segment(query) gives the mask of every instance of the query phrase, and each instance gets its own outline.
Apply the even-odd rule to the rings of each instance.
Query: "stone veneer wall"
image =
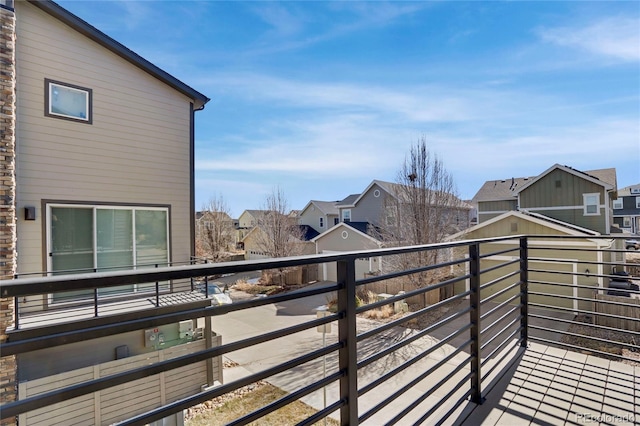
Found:
[[[0,6],[0,280],[13,279],[16,272],[17,255],[16,250],[16,211],[15,200],[16,192],[15,169],[15,136],[16,114],[15,103],[16,99],[15,84],[15,12],[9,8]],[[0,403],[16,401],[16,363],[15,356],[0,357]],[[14,302],[13,298],[0,298],[0,343],[6,340],[6,329],[13,326]],[[0,422],[3,425],[11,425],[17,422],[12,418]],[[0,2],[3,6],[8,2]]]

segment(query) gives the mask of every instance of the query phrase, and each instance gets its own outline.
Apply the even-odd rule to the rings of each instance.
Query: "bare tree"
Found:
[[[270,194],[266,195],[262,211],[257,219],[258,232],[256,238],[256,244],[260,251],[270,257],[284,257],[297,255],[301,253],[302,249],[301,241],[303,237],[302,231],[298,225],[296,217],[289,214],[289,209],[288,202],[284,193],[279,187],[275,187]]]
[[[447,171],[441,159],[428,149],[426,138],[422,136],[410,149],[399,171],[394,189],[394,197],[388,197],[386,201],[386,218],[381,237],[387,245],[421,245],[442,242],[446,236],[465,226],[468,214],[464,204],[457,196],[456,188],[452,174]],[[443,254],[440,250],[431,250],[408,255],[397,256],[393,261],[396,267],[409,268],[437,263]],[[443,273],[434,272],[417,274],[411,276],[414,285],[420,287],[432,284]],[[426,303],[434,303],[440,300],[444,294],[429,292]]]
[[[214,195],[202,208],[201,215],[198,219],[197,232],[197,255],[215,261],[222,261],[228,258],[231,247],[235,240],[235,229],[233,224],[233,220],[230,216],[230,210],[222,195]]]

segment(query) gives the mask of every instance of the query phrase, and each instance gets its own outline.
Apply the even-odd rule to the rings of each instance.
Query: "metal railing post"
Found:
[[[528,239],[524,236],[520,238],[520,274],[521,312],[522,317],[521,322],[521,336],[520,347],[527,347],[528,343]]]
[[[94,288],[93,294],[94,302],[94,317],[98,317],[99,316],[98,303],[98,288]],[[97,273],[97,268],[94,268],[92,272]]]
[[[159,307],[160,305],[159,292],[160,291],[159,286],[159,281],[156,281],[155,284],[155,289],[156,303],[156,307]],[[155,264],[155,268],[157,268],[160,266],[157,264]]]
[[[357,375],[357,345],[356,312],[355,258],[348,258],[337,262],[337,279],[341,286],[337,292],[338,312],[344,312],[344,316],[338,322],[339,341],[345,344],[339,351],[339,368],[344,374],[339,383],[340,391],[340,399],[345,402],[340,411],[341,425],[358,425],[358,398]]]
[[[474,243],[469,246],[470,272],[470,320],[471,326],[470,330],[471,346],[471,401],[477,404],[482,404],[484,401],[482,397],[481,380],[481,344],[480,337],[481,333],[480,286],[480,270],[479,243]]]
[[[14,326],[17,331],[20,328],[19,319],[19,297],[15,296],[17,297],[14,297]]]

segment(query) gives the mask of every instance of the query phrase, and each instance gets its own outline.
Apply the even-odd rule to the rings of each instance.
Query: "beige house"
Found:
[[[2,279],[47,274],[99,271],[136,267],[141,268],[188,262],[194,254],[195,228],[194,189],[194,115],[209,101],[207,97],[154,65],[52,1],[22,1],[0,0],[3,69],[2,92],[3,119],[0,135],[3,148],[2,163]],[[17,360],[19,382],[31,381],[47,375],[111,361],[121,356],[133,356],[158,349],[146,346],[142,330],[99,341],[73,344],[34,352]],[[67,292],[20,299],[20,313],[27,315],[34,311],[46,311],[46,315],[93,302],[87,292]],[[136,284],[98,292],[99,301],[124,300],[147,293],[156,284]],[[13,325],[13,300],[2,299],[1,339]],[[170,346],[185,342],[176,325],[166,326],[166,340],[176,338]],[[16,372],[2,364],[0,382],[14,383]],[[180,283],[161,283],[162,291],[175,291]],[[3,387],[2,401],[12,400]]]
[[[350,224],[342,222],[323,233],[312,239],[311,242],[315,243],[315,249],[317,254],[328,254],[348,251],[367,250],[377,249],[382,247],[382,243],[366,233],[354,227]],[[360,279],[371,273],[377,273],[381,271],[382,261],[379,257],[356,259],[356,278]],[[319,276],[321,280],[337,281],[335,262],[319,264]]]
[[[451,236],[450,240],[489,238],[497,236],[520,235],[535,235],[529,239],[529,257],[539,259],[529,261],[530,270],[556,271],[560,273],[529,271],[530,282],[542,281],[566,284],[567,286],[536,284],[530,285],[530,290],[567,296],[572,298],[559,298],[530,295],[530,302],[573,309],[590,309],[590,302],[579,302],[579,297],[592,298],[591,290],[578,288],[577,286],[591,286],[595,289],[606,287],[604,278],[596,276],[611,273],[611,266],[601,264],[612,260],[610,253],[596,251],[605,248],[612,248],[613,240],[597,238],[600,234],[596,232],[534,213],[511,211],[483,222],[464,231]],[[519,239],[510,240],[483,244],[480,248],[482,254],[498,252],[506,249],[519,247]],[[481,259],[481,269],[485,270],[518,256],[516,251],[514,255],[504,254],[491,256]],[[518,265],[512,265],[482,274],[482,285],[517,270]],[[506,281],[486,288],[481,296],[486,299],[506,287]],[[576,237],[575,239],[544,239],[545,235]],[[508,293],[495,298],[498,303],[505,300],[512,294]],[[535,249],[542,246],[547,247],[557,247],[557,250]],[[463,292],[461,284],[457,287],[457,292]]]
[[[16,172],[17,243],[20,248],[17,271],[19,275],[35,272],[177,262],[187,262],[193,254],[194,229],[193,126],[196,111],[202,109],[208,98],[150,63],[99,31],[50,1],[20,1],[15,4],[16,27],[17,157]]]
[[[259,225],[253,227],[241,241],[245,250],[245,259],[250,260],[263,259],[273,257],[264,251],[263,242],[267,237],[265,232]],[[313,238],[318,233],[308,227],[301,226],[300,233],[301,239],[296,236],[291,235],[288,242],[291,246],[291,255],[302,255],[315,254],[315,245],[311,242],[309,237]]]

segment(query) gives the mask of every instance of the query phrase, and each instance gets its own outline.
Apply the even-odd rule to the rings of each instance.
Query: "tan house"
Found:
[[[194,254],[195,228],[194,190],[194,123],[196,111],[203,109],[209,99],[55,3],[47,0],[0,0],[3,70],[2,91],[2,215],[2,278],[149,267],[188,262]],[[116,341],[89,342],[31,352],[32,358],[18,358],[18,381],[31,381],[43,376],[156,350],[145,346],[141,332],[118,336]],[[20,299],[18,308],[22,314],[38,311],[52,312],[86,304],[94,298],[85,292],[68,292]],[[148,292],[156,284],[136,284],[97,292],[99,301],[125,299]],[[0,339],[13,325],[13,300],[3,300]],[[161,289],[166,292],[178,290],[177,283],[161,283]],[[180,340],[177,323],[175,329],[167,330],[166,338]],[[2,366],[2,382],[12,374]],[[2,401],[10,400],[12,396],[3,394]]]
[[[262,242],[267,238],[265,231],[258,225],[253,227],[241,241],[245,250],[245,259],[250,260],[263,259],[273,257],[266,253]],[[315,254],[315,246],[310,240],[319,234],[314,230],[307,226],[301,225],[298,235],[291,235],[287,243],[291,245],[290,250],[291,255],[302,255]]]
[[[556,220],[536,213],[512,211],[493,218],[450,237],[451,240],[462,239],[475,239],[514,235],[533,235],[529,240],[529,256],[536,260],[529,260],[529,269],[534,270],[556,271],[560,273],[529,271],[530,282],[543,281],[565,284],[568,286],[559,286],[536,284],[537,288],[530,286],[530,290],[572,297],[570,298],[558,298],[532,295],[528,296],[532,302],[572,309],[590,309],[589,302],[578,302],[580,297],[591,298],[591,290],[578,288],[577,286],[591,286],[595,288],[604,288],[606,279],[596,275],[610,274],[611,267],[602,263],[611,261],[610,253],[597,251],[604,248],[612,248],[613,240],[596,238],[600,233]],[[481,246],[481,255],[519,247],[519,241],[515,239],[505,241],[488,243]],[[485,270],[513,259],[515,255],[504,254],[486,257],[481,260],[481,269]],[[482,285],[517,270],[518,265],[513,265],[482,274]],[[503,289],[507,284],[497,284],[483,290],[483,298],[489,297]],[[560,239],[544,238],[545,235],[556,236],[576,237],[575,239],[565,238]],[[557,251],[548,249],[536,251],[536,246],[557,247]],[[510,294],[496,297],[495,301],[505,301]],[[458,292],[463,291],[459,285]]]
[[[356,228],[355,224],[342,222],[323,233],[312,239],[311,242],[315,243],[315,251],[319,254],[328,254],[348,251],[369,250],[377,249],[382,247],[382,242],[376,239],[362,230]],[[381,258],[377,257],[365,258],[356,260],[356,279],[364,278],[367,274],[380,272],[382,267]],[[319,264],[319,276],[321,280],[337,281],[335,262]]]

